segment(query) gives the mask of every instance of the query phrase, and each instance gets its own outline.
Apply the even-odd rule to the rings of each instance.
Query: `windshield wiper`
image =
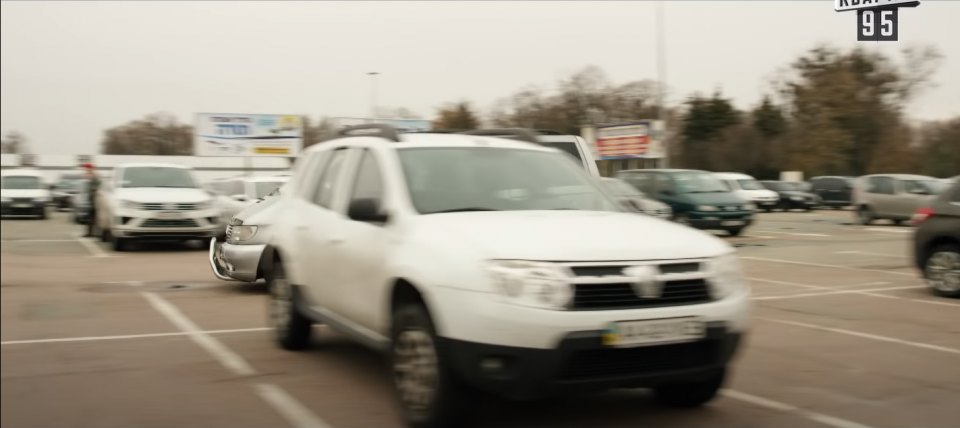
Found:
[[[483,211],[502,211],[497,209],[480,207],[468,207],[464,208],[450,209],[447,210],[435,211],[427,213],[425,214],[446,213],[462,212]]]

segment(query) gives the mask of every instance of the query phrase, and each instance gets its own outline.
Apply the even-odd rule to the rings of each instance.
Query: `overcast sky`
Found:
[[[281,113],[335,116],[365,116],[371,109],[370,71],[380,71],[378,98],[381,106],[406,107],[429,119],[446,102],[467,98],[486,113],[495,101],[531,84],[551,88],[557,80],[588,65],[599,65],[614,82],[656,78],[655,2],[494,1],[484,2],[224,2],[60,2],[2,2],[2,71],[0,81],[0,133],[16,129],[27,135],[35,153],[96,153],[104,129],[158,111],[167,111],[190,123],[195,112]],[[856,12],[834,12],[831,0],[801,1],[666,1],[667,79],[673,104],[695,91],[708,92],[720,87],[741,109],[753,106],[768,87],[768,78],[820,41],[847,48],[856,45]],[[909,108],[914,119],[942,119],[960,114],[960,1],[924,1],[919,8],[900,10],[900,41],[862,44],[892,54],[910,43],[935,45],[945,57],[934,79],[938,86],[917,98]]]

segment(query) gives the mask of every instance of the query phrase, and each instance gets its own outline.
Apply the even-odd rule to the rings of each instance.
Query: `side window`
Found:
[[[660,173],[654,175],[655,177],[655,186],[651,190],[655,191],[655,193],[659,193],[665,190],[673,190],[673,184],[671,179],[669,175]]]
[[[311,200],[314,194],[316,185],[328,159],[330,151],[318,151],[310,154],[298,161],[292,178],[293,186],[296,195],[307,200]]]
[[[649,179],[648,174],[640,173],[632,173],[624,176],[623,178],[630,184],[635,188],[645,193],[649,188]]]
[[[365,150],[360,161],[352,191],[351,201],[361,199],[373,199],[382,203],[384,195],[383,181],[381,171],[375,156],[370,150]]]
[[[325,208],[331,208],[335,193],[334,191],[338,182],[342,167],[349,152],[345,148],[334,151],[330,158],[330,160],[322,174],[316,188],[313,198],[313,202]]]
[[[871,193],[880,193],[880,187],[881,177],[869,177],[866,188],[866,192]]]
[[[893,179],[889,177],[877,177],[876,193],[885,194],[894,194],[895,192],[894,184],[895,184]]]

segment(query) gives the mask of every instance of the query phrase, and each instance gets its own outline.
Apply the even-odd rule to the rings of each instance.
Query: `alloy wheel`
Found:
[[[433,402],[438,386],[438,372],[436,348],[433,340],[427,332],[421,329],[412,329],[401,332],[395,342],[394,349],[393,367],[396,385],[401,399],[405,407],[414,413],[428,412]]]
[[[279,337],[283,337],[290,322],[292,315],[292,288],[287,280],[283,277],[275,277],[272,282],[271,289],[270,319],[276,333]]]
[[[926,272],[929,283],[932,287],[942,292],[952,293],[960,290],[960,253],[945,250],[936,252],[928,258],[926,266]]]

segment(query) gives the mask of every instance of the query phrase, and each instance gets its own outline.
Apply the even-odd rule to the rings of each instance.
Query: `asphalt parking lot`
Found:
[[[116,254],[98,241],[78,237],[82,226],[71,224],[63,212],[47,220],[5,219],[1,221],[0,341],[2,345],[2,427],[397,427],[401,423],[391,395],[388,372],[379,356],[323,328],[309,351],[293,353],[276,349],[266,329],[266,299],[264,286],[217,281],[208,268],[205,245],[147,244]],[[699,410],[677,410],[658,407],[644,390],[627,390],[538,402],[511,403],[492,399],[477,403],[478,425],[502,427],[910,427],[957,427],[960,386],[960,300],[934,297],[925,289],[909,259],[912,228],[884,224],[856,226],[850,211],[823,210],[810,213],[763,213],[742,238],[724,238],[737,245],[754,294],[753,326],[723,396]]]

